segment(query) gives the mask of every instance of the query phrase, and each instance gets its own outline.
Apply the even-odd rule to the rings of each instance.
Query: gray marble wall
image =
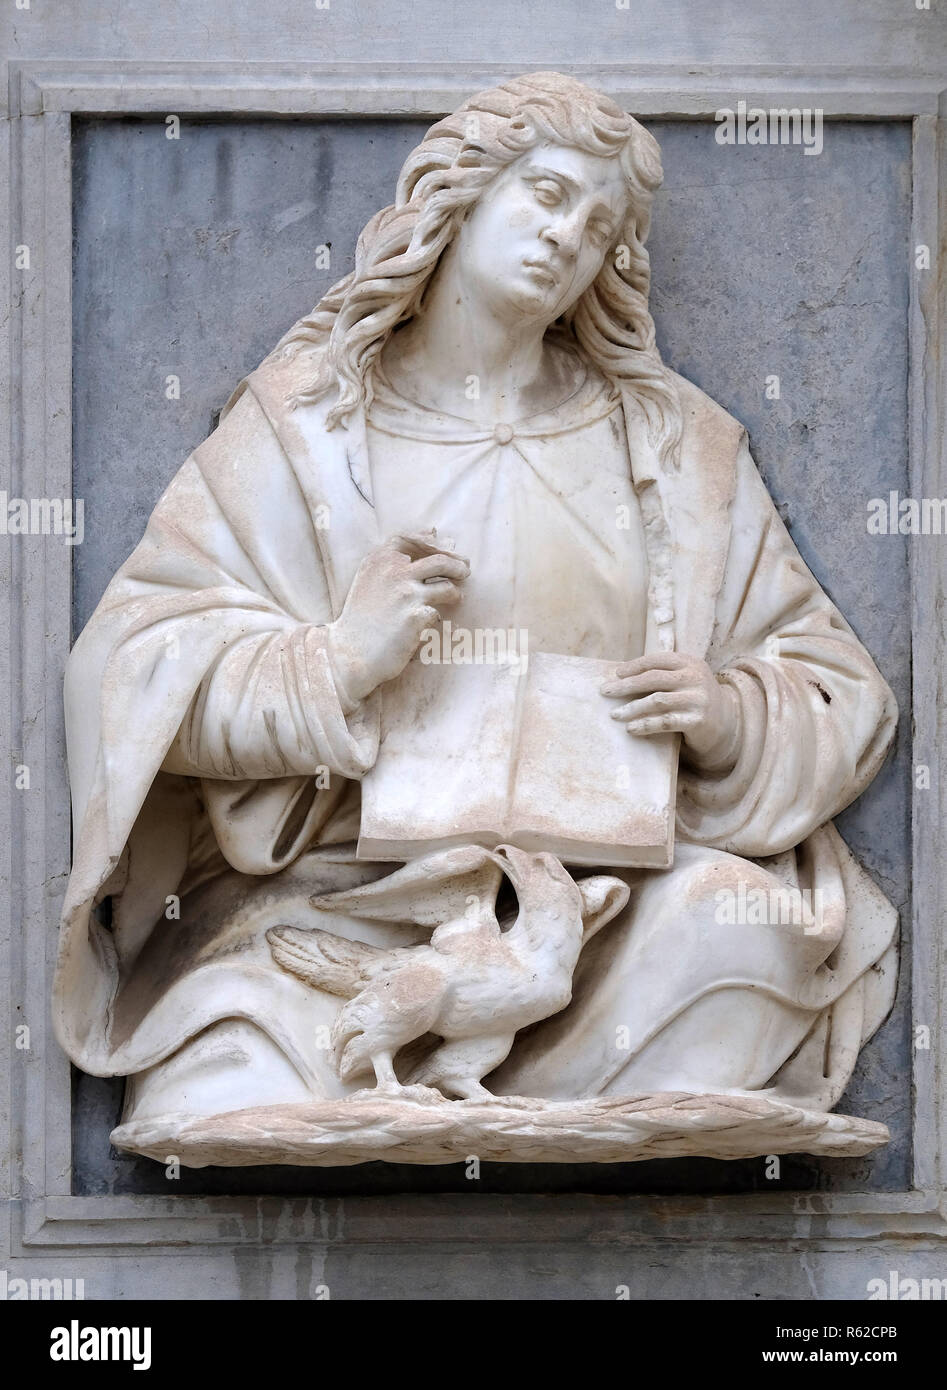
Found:
[[[652,233],[653,307],[665,358],[748,425],[756,459],[805,559],[868,646],[899,698],[903,717],[895,752],[872,787],[839,821],[843,834],[909,924],[910,634],[906,537],[867,535],[867,500],[907,486],[907,313],[910,260],[910,129],[906,123],[827,123],[823,153],[811,158],[799,146],[721,147],[709,122],[652,122],[664,150],[666,185],[657,199]],[[352,268],[356,232],[380,204],[390,200],[399,163],[425,127],[409,121],[183,121],[179,141],[157,120],[114,119],[77,122],[75,133],[74,394],[75,494],[85,500],[85,542],[75,551],[74,626],[79,631],[115,570],[139,539],[150,509],[186,455],[204,437],[235,383],[328,285]],[[784,1160],[780,1188],[833,1190],[896,1189],[909,1184],[909,940],[904,940],[900,989],[894,1013],[864,1053],[841,1108],[890,1124],[894,1142],[869,1160]],[[682,1162],[597,1168],[497,1166],[484,1177],[480,1190],[711,1191],[772,1190],[759,1163]],[[177,1190],[197,1192],[464,1190],[463,1170],[370,1167],[332,1172],[275,1170],[188,1173]],[[107,1137],[121,1099],[118,1085],[77,1075],[74,1125],[77,1191],[167,1192],[160,1168],[108,1152]],[[331,269],[316,268],[315,249],[330,245]],[[765,399],[765,378],[780,378],[780,399]],[[166,378],[180,380],[180,400],[166,399]]]

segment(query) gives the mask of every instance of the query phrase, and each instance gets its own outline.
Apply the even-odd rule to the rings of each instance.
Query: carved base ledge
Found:
[[[828,1157],[861,1156],[887,1143],[891,1135],[885,1125],[855,1117],[812,1111],[758,1098],[672,1093],[575,1101],[551,1101],[517,1096],[453,1102],[424,1087],[411,1087],[396,1095],[365,1090],[339,1100],[252,1108],[209,1116],[166,1115],[120,1125],[110,1136],[115,1148],[166,1163],[174,1156],[187,1167],[291,1164],[301,1166],[344,1166],[376,1160],[434,1165],[461,1161],[473,1154],[485,1161],[524,1162],[625,1162],[690,1155],[727,1159],[799,1152]]]

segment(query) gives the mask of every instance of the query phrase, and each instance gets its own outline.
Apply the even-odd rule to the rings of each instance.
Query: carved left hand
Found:
[[[617,666],[615,678],[601,685],[602,695],[629,701],[611,712],[612,718],[626,722],[629,732],[639,735],[681,732],[689,761],[699,765],[712,765],[724,759],[734,742],[740,719],[739,699],[732,687],[719,681],[704,660],[674,652],[656,652]]]

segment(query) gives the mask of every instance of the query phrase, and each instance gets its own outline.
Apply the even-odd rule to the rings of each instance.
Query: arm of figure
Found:
[[[256,632],[229,645],[200,684],[163,765],[165,771],[217,779],[277,778],[323,771],[358,779],[371,767],[378,749],[366,703],[380,685],[398,675],[417,650],[423,629],[440,620],[438,608],[459,602],[461,582],[470,571],[465,560],[435,549],[421,538],[398,536],[368,554],[357,571],[339,618],[327,625],[288,624],[274,631]]]
[[[880,768],[898,718],[894,697],[863,646],[802,561],[744,445],[740,454],[728,560],[706,661],[683,654],[658,654],[623,666],[609,693],[627,699],[621,713],[633,733],[650,734],[678,728],[683,736],[678,808],[678,828],[684,837],[740,854],[764,856],[794,847],[858,796]]]

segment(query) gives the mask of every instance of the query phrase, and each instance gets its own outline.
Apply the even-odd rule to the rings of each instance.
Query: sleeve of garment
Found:
[[[328,773],[359,780],[372,766],[377,752],[377,721],[371,712],[348,698],[332,667],[325,625],[299,624],[282,631],[256,633],[232,644],[200,683],[163,766],[165,771],[218,779],[279,778],[294,774]]]
[[[738,697],[741,732],[729,764],[717,774],[681,766],[677,825],[682,838],[744,855],[767,856],[797,846],[816,828],[830,820],[861,793],[879,769],[895,731],[897,712],[894,696],[863,646],[804,564],[773,504],[744,442],[740,452],[729,553],[707,661]]]
[[[214,432],[183,465],[154,509],[141,542],[112,581],[69,658],[66,687],[67,730],[77,836],[96,837],[86,862],[116,863],[157,773],[201,779],[201,792],[222,848],[234,867],[272,872],[317,832],[374,762],[379,740],[379,698],[373,695],[358,704],[348,698],[333,668],[329,644],[333,613],[319,528],[290,460],[257,400],[248,390]]]

